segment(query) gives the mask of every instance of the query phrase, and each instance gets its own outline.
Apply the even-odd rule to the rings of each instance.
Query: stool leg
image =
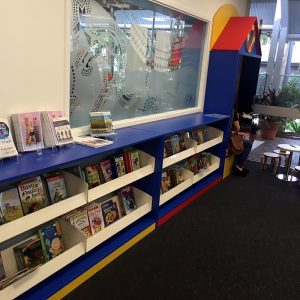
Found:
[[[277,170],[280,159],[281,158],[274,158],[273,165],[274,163],[273,168],[273,175],[276,175]]]
[[[262,157],[261,158],[261,171],[263,171],[265,167],[265,165],[266,157],[264,156]]]

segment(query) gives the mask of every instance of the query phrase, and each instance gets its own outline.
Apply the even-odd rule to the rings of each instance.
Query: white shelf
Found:
[[[203,169],[197,174],[193,177],[193,183],[195,183],[199,181],[213,172],[219,168],[220,164],[220,158],[219,158],[215,156],[211,155],[211,164],[207,169]]]
[[[222,142],[223,140],[223,131],[219,130],[219,129],[208,126],[203,126],[200,128],[204,128],[207,130],[208,134],[208,141],[199,145],[196,145],[196,147],[195,152],[198,153],[210,148]]]
[[[133,188],[134,195],[137,207],[137,209],[115,222],[110,225],[86,240],[86,251],[89,251],[105,241],[126,227],[134,222],[139,219],[146,214],[151,211],[152,203],[152,197],[139,189]],[[119,196],[114,196],[117,197]]]
[[[193,184],[193,174],[191,171],[184,169],[183,172],[184,180],[185,181],[171,189],[165,193],[161,194],[160,197],[159,205],[161,205],[165,203],[189,187]]]
[[[0,243],[38,226],[46,222],[56,218],[70,211],[87,203],[87,184],[82,181],[82,180],[71,174],[63,171],[67,192],[70,197],[57,203],[53,204],[35,212],[0,226]]]
[[[196,154],[212,147],[222,142],[223,140],[223,133],[221,130],[208,126],[201,126],[201,128],[205,128],[207,130],[208,136],[208,141],[205,142],[199,145],[193,140],[188,140],[187,145],[188,149],[166,158],[163,161],[163,168],[165,168],[178,162],[182,160],[192,156]]]
[[[148,154],[142,151],[139,151],[139,156],[141,168],[125,175],[112,180],[97,187],[88,190],[88,203],[119,189],[136,181],[154,172],[155,158]]]
[[[75,228],[69,224],[65,222],[61,221],[61,225],[63,234],[63,239],[65,246],[65,251],[57,257],[42,265],[31,273],[22,278],[8,286],[2,290],[0,290],[0,299],[13,299],[25,292],[37,284],[61,269],[85,253],[84,248],[83,240],[81,236]],[[8,248],[1,252],[4,268],[7,275],[8,276],[17,272],[17,268],[13,250],[14,246]]]

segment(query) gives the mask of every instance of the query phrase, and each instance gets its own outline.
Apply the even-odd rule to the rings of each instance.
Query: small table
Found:
[[[280,149],[291,152],[287,159],[287,162],[285,168],[285,174],[279,174],[278,173],[277,178],[284,181],[291,181],[293,182],[298,180],[297,177],[290,175],[289,176],[290,170],[290,168],[292,160],[293,152],[299,152],[300,154],[300,146],[295,145],[291,144],[279,144],[277,147]]]

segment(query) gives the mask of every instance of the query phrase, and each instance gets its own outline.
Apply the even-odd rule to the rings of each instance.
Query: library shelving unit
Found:
[[[223,171],[226,146],[223,137],[223,132],[227,130],[229,125],[229,116],[216,114],[208,114],[199,113],[125,128],[117,130],[113,143],[104,147],[96,149],[74,144],[66,146],[56,152],[51,149],[44,149],[41,156],[35,152],[23,153],[19,159],[13,158],[5,159],[0,166],[0,188],[13,185],[25,179],[58,170],[63,171],[69,198],[11,222],[0,226],[0,250],[6,272],[12,274],[17,271],[13,253],[13,246],[28,238],[36,236],[37,229],[43,224],[81,206],[101,197],[115,197],[111,194],[129,184],[133,185],[137,209],[89,238],[85,237],[78,229],[66,222],[60,220],[66,250],[62,254],[39,267],[31,273],[0,291],[0,299],[12,299],[22,295],[22,298],[34,298],[38,299],[50,297],[69,283],[99,263],[107,261],[115,253],[121,253],[148,234],[189,203],[194,200],[221,180]],[[142,168],[89,190],[88,185],[80,179],[64,170],[73,166],[84,166],[115,154],[129,147],[138,149]],[[211,166],[196,175],[186,170],[187,181],[171,190],[171,195],[160,195],[160,187],[163,168],[202,151],[210,151],[212,159]],[[192,144],[187,150],[165,159],[163,157],[165,137],[176,133],[195,129],[205,127],[208,133],[208,141],[200,145]]]

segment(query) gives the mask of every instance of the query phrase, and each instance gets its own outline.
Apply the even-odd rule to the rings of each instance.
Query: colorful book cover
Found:
[[[107,159],[99,162],[100,167],[100,171],[101,171],[105,181],[106,182],[110,181],[114,179],[113,174],[113,172],[110,160]]]
[[[124,154],[120,154],[113,157],[115,158],[113,160],[115,164],[115,168],[117,177],[118,177],[122,176],[126,174],[125,161],[123,155]]]
[[[135,210],[137,207],[135,201],[133,190],[131,186],[126,186],[120,190],[120,197],[124,207],[126,215],[127,214],[128,214]]]
[[[178,135],[174,135],[170,137],[172,149],[173,154],[176,154],[180,152],[179,136]]]
[[[57,145],[60,145],[69,143],[73,142],[73,138],[71,130],[70,124],[66,117],[58,117],[52,119],[53,126],[56,138]]]
[[[85,168],[87,182],[89,186],[89,188],[92,188],[100,185],[100,180],[97,167],[94,165],[90,165]]]
[[[11,188],[0,192],[0,207],[5,221],[8,222],[15,220],[23,216],[23,212],[21,203],[17,188]]]
[[[24,150],[25,151],[33,151],[35,150],[44,148],[41,121],[41,114],[38,112],[32,112],[30,113],[22,113],[18,115],[19,120],[20,124],[20,130],[22,142]]]
[[[130,160],[131,170],[134,171],[140,168],[140,163],[139,154],[138,150],[131,150],[129,153]]]
[[[193,130],[192,130],[191,134],[193,139],[194,139],[199,146],[200,142],[200,141],[197,129]]]
[[[51,203],[53,204],[65,199],[68,197],[67,194],[64,178],[62,174],[58,173],[58,174],[52,176],[46,177],[46,179],[49,195]]]
[[[164,157],[168,157],[173,155],[172,145],[170,137],[167,137],[164,142],[164,150],[165,148],[164,153],[165,151]]]
[[[5,277],[5,272],[2,260],[1,253],[0,254],[0,280],[4,279],[6,276]]]
[[[194,157],[190,157],[189,160],[189,167],[190,171],[194,173],[194,175],[198,174],[199,172],[197,158],[193,156]]]
[[[93,235],[98,232],[104,227],[103,225],[101,213],[101,209],[100,204],[92,204],[91,206],[87,207],[87,211],[91,229],[92,235]]]
[[[88,210],[84,209],[83,210],[76,212],[72,215],[71,215],[69,219],[71,224],[72,224],[77,228],[83,233],[84,233],[87,238],[91,236],[92,236],[91,226],[90,225],[88,216],[87,211]]]
[[[21,201],[24,214],[25,215],[29,214],[45,207],[48,205],[47,199],[43,184],[40,176],[23,181],[21,181],[18,185],[18,189]]]
[[[199,139],[199,144],[203,143],[204,141],[203,131],[200,127],[197,131]]]
[[[162,193],[166,193],[171,187],[171,182],[170,177],[167,171],[163,171],[161,181],[161,191]]]
[[[54,222],[48,224],[39,229],[38,232],[40,238],[44,256],[46,261],[48,261],[57,256],[61,254],[64,250],[64,246],[63,242],[61,229],[60,225],[58,221],[54,221]]]
[[[79,136],[74,138],[75,143],[85,146],[91,147],[93,148],[97,148],[109,145],[113,143],[112,141],[105,139],[97,138],[89,136]]]
[[[117,203],[112,199],[110,199],[100,204],[104,223],[106,228],[107,225],[108,226],[113,223],[119,219],[119,213]]]
[[[103,133],[110,133],[114,131],[113,128],[113,126],[111,114],[110,112],[90,112],[90,130],[91,136],[96,136]]]
[[[181,166],[176,166],[176,179],[177,185],[178,185],[183,182],[184,182],[184,178],[183,169]]]
[[[0,118],[0,159],[4,158],[18,155],[12,136],[8,121],[9,120]]]
[[[126,173],[130,173],[132,171],[131,168],[131,164],[129,155],[129,151],[125,150],[124,153],[125,166],[126,168]]]
[[[179,145],[180,151],[182,151],[186,150],[185,138],[185,134],[186,133],[182,132],[180,133],[179,134]]]
[[[16,259],[18,270],[21,270],[27,268],[31,268],[36,266],[45,262],[45,259],[43,254],[42,247],[40,239],[30,239],[19,245],[13,248],[13,249]]]

